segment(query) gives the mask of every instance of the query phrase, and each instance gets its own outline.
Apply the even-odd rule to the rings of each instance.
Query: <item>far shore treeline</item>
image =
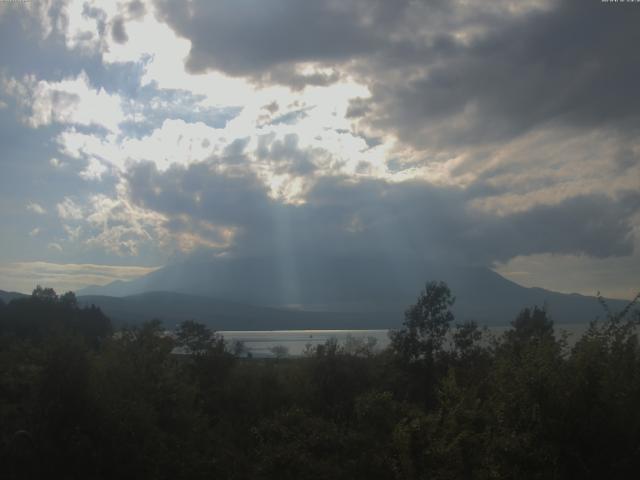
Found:
[[[109,318],[96,306],[81,306],[72,291],[59,296],[52,289],[37,287],[31,296],[0,303],[0,477],[8,479],[80,478],[85,479],[484,479],[637,478],[640,473],[640,312],[633,301],[621,311],[611,311],[602,299],[603,319],[592,322],[582,337],[570,345],[564,336],[554,334],[554,323],[543,307],[525,305],[504,334],[491,337],[474,322],[457,323],[451,310],[455,298],[446,283],[430,282],[406,311],[403,327],[390,333],[390,346],[379,352],[366,340],[352,339],[343,345],[334,340],[308,348],[300,358],[247,359],[242,344],[230,344],[220,335],[196,321],[182,322],[171,336],[157,320],[115,331]]]

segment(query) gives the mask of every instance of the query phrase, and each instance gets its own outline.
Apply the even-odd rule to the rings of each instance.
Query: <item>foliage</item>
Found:
[[[402,329],[392,334],[392,349],[407,362],[412,362],[422,360],[428,362],[434,362],[438,356],[442,353],[447,334],[454,319],[453,314],[450,310],[455,301],[448,286],[442,282],[429,282],[418,298],[416,303],[407,309]]]
[[[59,297],[53,289],[38,286],[30,297],[13,300],[1,310],[2,314],[0,318],[0,335],[10,335],[23,339],[42,340],[53,335],[59,335],[67,331],[71,331],[83,337],[93,348],[106,339],[111,332],[111,322],[97,307],[93,306],[80,307],[74,293],[68,292]]]
[[[136,478],[173,479],[224,478],[247,479],[460,479],[635,478],[640,470],[640,346],[638,335],[640,315],[633,304],[621,312],[609,312],[569,348],[565,338],[555,333],[553,321],[543,307],[524,308],[504,334],[494,339],[472,322],[454,326],[453,297],[445,283],[430,283],[406,313],[403,328],[392,334],[391,348],[380,351],[373,341],[350,338],[343,345],[334,340],[308,349],[302,358],[280,355],[275,359],[244,359],[244,348],[228,345],[220,335],[193,321],[183,322],[172,335],[157,320],[111,334],[108,320],[98,309],[79,306],[74,294],[57,295],[52,289],[37,288],[31,297],[0,306],[0,470],[5,478]]]

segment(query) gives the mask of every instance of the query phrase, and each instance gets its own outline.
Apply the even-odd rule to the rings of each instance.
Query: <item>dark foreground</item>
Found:
[[[246,360],[241,345],[230,346],[202,325],[187,321],[179,328],[176,338],[167,337],[158,321],[112,334],[109,320],[97,309],[80,308],[71,293],[58,297],[49,289],[37,289],[32,297],[0,305],[0,475],[5,478],[293,479],[468,479],[638,478],[640,471],[640,348],[635,330],[640,320],[638,311],[609,312],[571,347],[553,334],[553,324],[543,309],[524,309],[508,332],[492,341],[474,324],[456,325],[449,309],[453,301],[446,285],[431,283],[407,312],[404,328],[392,335],[390,348],[378,354],[365,342],[353,340],[342,346],[332,341],[312,348],[300,359]]]

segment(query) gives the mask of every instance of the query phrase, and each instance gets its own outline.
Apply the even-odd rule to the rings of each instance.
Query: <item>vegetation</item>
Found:
[[[241,359],[242,345],[227,346],[222,338],[196,322],[186,322],[170,337],[158,321],[112,333],[108,319],[97,308],[80,308],[71,293],[58,296],[50,289],[36,289],[31,297],[0,305],[0,466],[3,478],[125,478],[184,479],[213,478],[246,479],[472,479],[635,478],[640,468],[640,346],[637,334],[640,312],[631,308],[619,313],[609,312],[570,348],[564,337],[555,335],[553,323],[543,308],[524,309],[504,334],[495,339],[472,323],[457,325],[450,311],[454,298],[445,283],[430,283],[407,311],[403,328],[393,334],[390,348],[376,354],[371,343],[354,339],[341,346],[335,340],[307,350],[306,356],[297,359],[278,349],[275,359]]]

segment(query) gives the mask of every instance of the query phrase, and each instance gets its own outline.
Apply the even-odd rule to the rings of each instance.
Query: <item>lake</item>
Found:
[[[388,335],[389,330],[383,329],[379,330],[291,330],[269,331],[218,331],[229,342],[240,341],[244,343],[246,349],[255,357],[273,357],[272,348],[279,346],[285,347],[290,356],[301,356],[307,345],[315,346],[324,343],[331,338],[336,338],[339,344],[344,344],[348,336],[359,339],[374,338],[376,342],[376,349],[382,349],[388,346],[390,341]],[[573,343],[588,329],[588,324],[560,324],[555,327],[557,333],[564,331],[569,333],[569,344]],[[489,327],[489,332],[494,335],[500,335],[509,328],[505,327]]]

